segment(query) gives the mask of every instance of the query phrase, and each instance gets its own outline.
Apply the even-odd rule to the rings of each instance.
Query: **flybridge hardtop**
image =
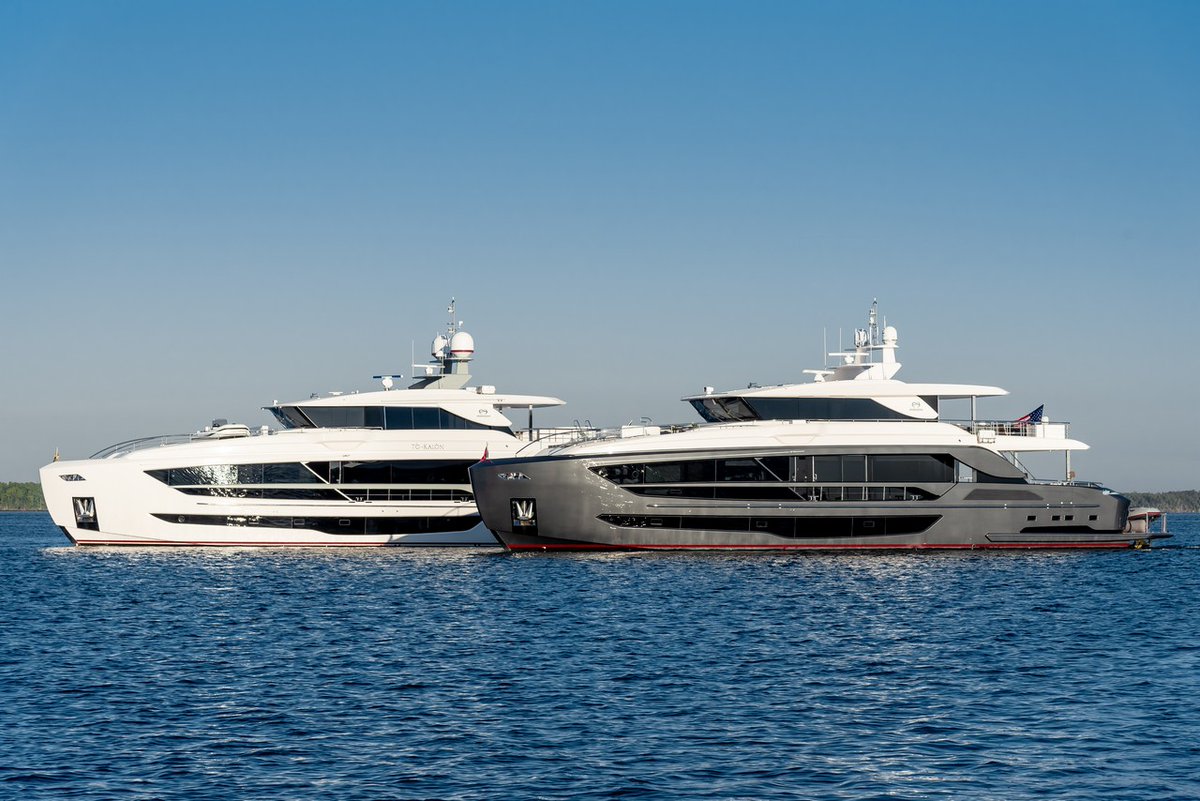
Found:
[[[835,367],[804,371],[815,378],[809,383],[746,388],[721,392],[706,387],[704,394],[684,397],[707,422],[721,422],[778,419],[848,419],[859,420],[884,419],[936,420],[939,416],[939,401],[1008,395],[1007,391],[993,386],[940,383],[907,383],[895,378],[901,366],[896,357],[898,334],[893,326],[879,326],[877,304],[872,304],[867,327],[855,331],[854,351],[829,353],[842,362]]]
[[[528,410],[563,405],[563,400],[546,396],[497,394],[494,387],[482,386],[476,388],[448,389],[416,389],[328,395],[300,401],[263,407],[271,412],[284,428],[370,428],[381,429],[446,428],[458,426],[454,421],[446,422],[448,416],[456,417],[466,422],[465,428],[475,425],[497,428],[512,428],[513,422],[499,410],[506,409]]]
[[[383,390],[325,396],[267,407],[285,428],[278,431],[219,420],[195,434],[145,438],[118,444],[83,460],[55,461],[41,469],[41,482],[51,516],[70,540],[80,545],[263,545],[270,546],[497,545],[496,540],[480,523],[467,470],[484,455],[510,456],[540,437],[553,442],[563,431],[533,429],[532,409],[563,404],[555,397],[500,394],[492,386],[469,386],[474,340],[455,319],[452,300],[449,327],[433,341],[431,364],[414,366],[415,378],[407,389],[392,389],[398,375],[381,375]],[[526,409],[530,427],[518,431],[500,409]]]
[[[347,428],[401,429],[442,428],[466,427],[511,428],[512,422],[498,410],[543,408],[563,405],[564,401],[554,397],[529,395],[497,394],[495,386],[467,387],[471,379],[467,366],[475,351],[474,338],[455,324],[452,305],[447,335],[437,334],[431,346],[432,361],[426,365],[413,365],[414,381],[406,390],[393,390],[395,375],[377,375],[385,390],[366,393],[334,393],[305,400],[266,407],[285,428]]]
[[[897,330],[877,324],[877,308],[873,303],[867,328],[855,332],[855,351],[837,354],[839,366],[815,371],[813,382],[700,394],[686,397],[707,422],[685,426],[628,426],[526,457],[479,462],[469,470],[483,521],[510,550],[675,549],[1102,548],[1141,547],[1166,534],[1129,526],[1129,500],[1094,483],[1075,481],[1069,454],[1089,446],[1067,436],[1067,423],[1051,423],[1039,409],[1015,421],[978,420],[975,399],[1008,394],[992,385],[908,384],[897,379]],[[1027,452],[1066,453],[1065,480],[1035,480],[1017,456]],[[971,399],[970,421],[941,420],[941,399]]]

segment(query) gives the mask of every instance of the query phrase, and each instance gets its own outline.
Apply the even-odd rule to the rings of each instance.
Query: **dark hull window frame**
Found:
[[[627,489],[633,486],[664,486],[710,484],[773,485],[785,484],[817,486],[840,485],[869,486],[873,485],[906,486],[917,484],[950,485],[957,483],[958,461],[948,454],[857,454],[776,455],[632,462],[597,465],[588,469],[605,480]]]
[[[391,535],[463,532],[475,527],[482,520],[478,514],[450,517],[399,517],[339,516],[327,517],[306,515],[300,516],[215,515],[152,513],[154,517],[166,523],[256,529],[301,529],[336,535]]]
[[[146,470],[147,475],[185,494],[196,496],[274,500],[383,501],[434,501],[473,502],[468,468],[476,462],[469,460],[426,460],[409,460],[229,464]]]
[[[689,403],[705,421],[717,423],[762,420],[845,420],[864,421],[887,420],[922,420],[926,419],[894,410],[870,398],[776,398],[756,396],[725,395],[694,399]],[[939,410],[938,397],[921,396],[921,400],[930,406],[937,415]]]
[[[834,517],[806,516],[772,516],[648,515],[603,514],[596,517],[599,521],[621,528],[636,529],[692,530],[708,532],[719,531],[740,534],[763,533],[786,539],[849,539],[885,536],[909,536],[925,532],[941,519],[941,515],[844,516]]]

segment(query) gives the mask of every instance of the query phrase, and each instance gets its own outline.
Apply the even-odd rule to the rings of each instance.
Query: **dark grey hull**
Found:
[[[550,456],[540,458],[483,462],[470,469],[476,500],[485,525],[511,550],[638,550],[663,549],[795,550],[806,549],[1018,549],[1127,548],[1148,545],[1148,535],[1126,532],[1128,500],[1093,485],[963,481],[924,486],[919,500],[866,500],[867,487],[852,489],[862,500],[741,500],[645,496],[605,479],[595,472],[606,459]],[[979,461],[979,453],[961,455]],[[774,486],[799,491],[786,483]]]

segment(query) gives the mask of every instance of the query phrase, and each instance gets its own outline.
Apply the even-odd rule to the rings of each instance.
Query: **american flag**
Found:
[[[1044,408],[1044,404],[1037,407],[1037,408],[1025,415],[1015,421],[1015,424],[1038,424],[1042,422]]]

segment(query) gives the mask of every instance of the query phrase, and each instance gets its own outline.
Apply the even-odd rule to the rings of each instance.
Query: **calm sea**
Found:
[[[0,514],[0,797],[24,799],[827,798],[1200,799],[1200,516],[1172,516],[1173,541],[1151,552],[842,554],[512,555],[481,550],[144,550],[71,548],[45,514]]]

